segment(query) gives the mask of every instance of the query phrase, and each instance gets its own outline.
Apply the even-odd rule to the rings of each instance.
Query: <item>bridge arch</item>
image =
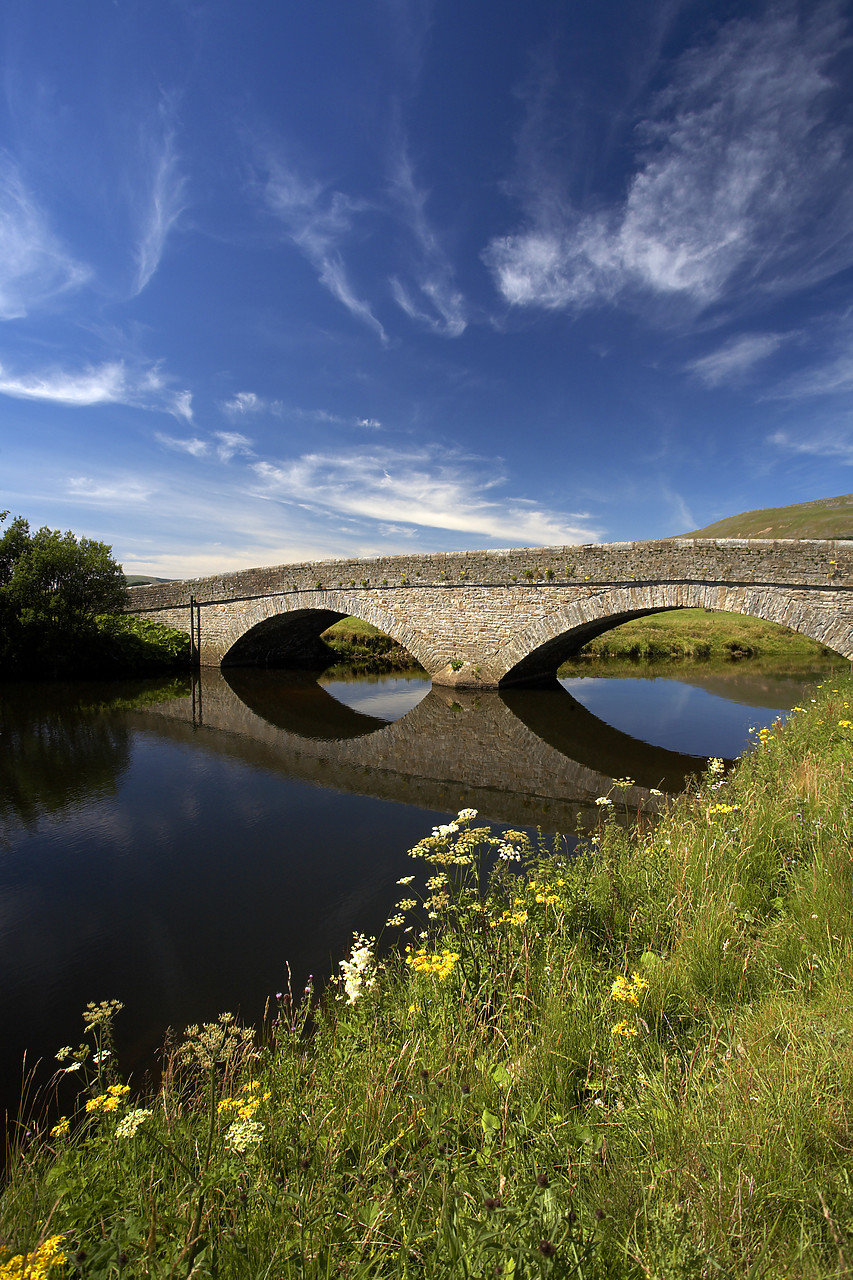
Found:
[[[509,686],[552,678],[560,664],[596,637],[633,619],[676,609],[696,608],[747,615],[782,625],[805,636],[853,661],[853,634],[824,610],[817,609],[775,587],[772,591],[698,583],[684,584],[659,583],[625,586],[583,597],[560,607],[526,627],[506,645],[500,656],[500,663],[506,670],[499,684]]]
[[[312,658],[321,659],[324,655],[320,637],[326,629],[344,617],[352,616],[369,623],[400,644],[431,673],[444,664],[430,640],[401,618],[376,605],[375,600],[352,591],[315,590],[260,598],[243,602],[239,614],[231,620],[216,619],[222,666],[311,665]]]

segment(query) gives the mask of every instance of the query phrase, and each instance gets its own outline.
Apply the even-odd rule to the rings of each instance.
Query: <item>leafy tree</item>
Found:
[[[7,669],[59,668],[73,665],[73,651],[96,633],[98,615],[121,613],[126,601],[126,585],[121,567],[112,559],[111,548],[101,542],[44,527],[31,534],[27,520],[16,516],[0,538],[0,660]],[[0,524],[6,520],[8,511],[0,514]]]

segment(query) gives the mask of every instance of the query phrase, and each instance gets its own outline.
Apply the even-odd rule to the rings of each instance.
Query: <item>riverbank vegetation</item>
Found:
[[[424,673],[423,669],[403,646],[371,624],[354,617],[348,617],[339,621],[324,632],[322,638],[335,655],[335,662],[330,674],[334,675],[335,667],[341,665],[351,674]]]
[[[812,640],[777,624],[745,615],[712,612],[702,609],[686,609],[664,612],[633,620],[603,634],[585,646],[572,661],[594,662],[601,659],[610,659],[658,662],[672,660],[731,662],[756,657],[808,663],[835,656],[823,646]]]
[[[111,1039],[116,1004],[91,1005],[84,1015],[84,1045],[59,1051],[62,1114],[23,1116],[14,1128],[0,1213],[0,1276],[391,1277],[753,1278],[847,1276],[853,1263],[853,922],[851,916],[853,681],[844,674],[804,701],[786,725],[763,729],[728,776],[721,761],[654,820],[622,825],[630,779],[620,779],[596,803],[599,831],[570,857],[563,845],[541,847],[518,831],[492,832],[468,809],[417,844],[388,927],[400,950],[357,936],[336,984],[318,1000],[309,978],[272,996],[261,1036],[229,1017],[168,1038],[159,1088],[146,1092],[117,1074]],[[64,1100],[75,1081],[81,1090],[76,1106]]]
[[[127,591],[124,575],[105,543],[44,527],[32,533],[25,518],[15,517],[0,535],[0,673],[4,678],[139,675],[189,667],[189,636],[160,625],[126,616]],[[8,511],[0,514],[0,525],[7,521]]]

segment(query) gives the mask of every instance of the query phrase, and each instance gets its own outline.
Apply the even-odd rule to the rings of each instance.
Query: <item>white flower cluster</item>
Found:
[[[348,1004],[353,1004],[367,991],[376,987],[377,978],[374,952],[375,938],[369,938],[355,932],[350,959],[339,961]]]
[[[500,844],[498,855],[500,859],[508,862],[513,861],[517,862],[521,860],[521,853],[512,844],[506,843]]]
[[[724,761],[720,758],[710,758],[708,761],[708,769],[713,774],[720,774],[724,773],[725,769]]]
[[[115,1137],[119,1139],[128,1139],[133,1138],[140,1127],[152,1114],[151,1109],[143,1108],[137,1108],[127,1113],[118,1124],[115,1131]]]
[[[472,820],[477,817],[478,813],[477,809],[466,808],[459,811],[457,819],[457,822],[467,822]]]
[[[596,797],[595,804],[600,807],[613,807],[613,801],[607,796]]]
[[[237,1119],[230,1125],[225,1135],[225,1144],[234,1152],[243,1153],[250,1148],[259,1144],[263,1135],[264,1129],[262,1123],[249,1119]]]

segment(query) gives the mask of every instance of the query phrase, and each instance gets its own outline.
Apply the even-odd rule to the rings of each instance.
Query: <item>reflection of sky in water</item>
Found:
[[[324,689],[337,700],[352,709],[390,723],[399,719],[418,704],[430,689],[431,685],[427,677],[418,678],[387,676],[368,683],[361,681],[321,681]]]
[[[601,679],[580,677],[560,680],[567,691],[592,713],[614,727],[642,741],[689,754],[731,758],[742,754],[751,743],[749,728],[768,725],[785,712],[784,708],[747,706],[690,684],[668,679]]]

